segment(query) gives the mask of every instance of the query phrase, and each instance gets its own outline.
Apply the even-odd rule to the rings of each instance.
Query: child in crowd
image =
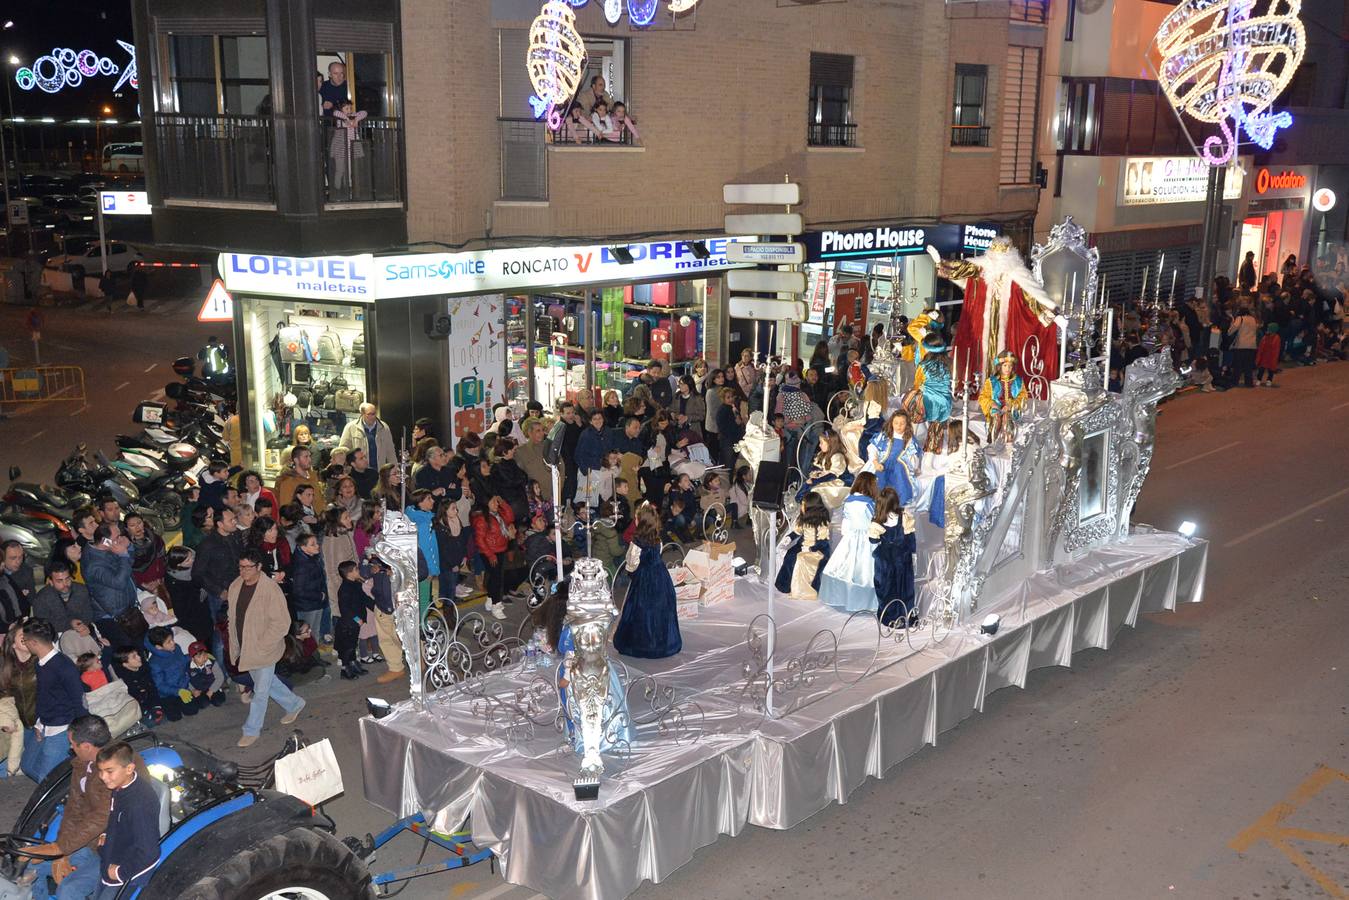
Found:
[[[800,513],[792,530],[792,538],[776,577],[775,586],[777,590],[796,599],[817,600],[821,570],[830,557],[830,534],[831,512],[820,495],[813,491],[806,494],[802,502]]]
[[[188,675],[190,660],[176,644],[172,630],[161,625],[148,630],[146,638],[150,653],[149,668],[158,697],[158,701],[169,721],[179,721],[184,715],[195,716],[205,701],[193,694]]]
[[[288,578],[291,584],[291,602],[295,618],[307,622],[320,643],[330,643],[331,637],[322,633],[323,611],[329,608],[327,581],[317,536],[307,533],[300,536],[297,551],[292,558],[291,571]]]
[[[614,495],[602,512],[603,518],[613,518],[615,533],[622,534],[627,530],[632,520],[632,509],[629,497],[631,488],[626,478],[616,478],[614,482]]]
[[[307,622],[299,621],[293,623],[289,633],[286,638],[282,659],[277,663],[277,674],[286,677],[291,685],[295,685],[326,678],[326,665],[321,659],[318,652],[318,645]]]
[[[291,502],[282,506],[278,512],[278,521],[289,545],[293,557],[298,547],[299,540],[303,535],[312,533],[312,529],[303,521],[304,511],[298,503]]]
[[[188,653],[190,660],[188,675],[189,683],[194,696],[199,699],[203,698],[213,706],[219,706],[225,703],[228,695],[224,689],[225,681],[223,670],[216,666],[215,660],[204,643],[198,641],[191,644]]]
[[[353,187],[353,177],[352,172],[353,160],[363,157],[363,145],[359,142],[358,132],[359,124],[367,115],[366,111],[356,111],[353,101],[347,100],[332,114],[334,122],[338,127],[334,128],[329,147],[331,165],[329,181],[334,196],[340,196],[351,191]]]
[[[523,541],[523,549],[526,566],[529,572],[534,572],[534,565],[539,559],[550,556],[555,555],[556,545],[552,535],[552,531],[543,513],[533,515]]]
[[[732,520],[737,527],[748,527],[750,515],[750,501],[753,491],[752,472],[747,464],[736,469],[734,480],[729,493],[728,511]]]
[[[142,712],[141,723],[147,727],[153,727],[161,723],[165,717],[153,679],[141,651],[131,647],[122,647],[114,651],[113,673],[126,684],[130,696],[136,700]]]
[[[149,877],[160,855],[159,836],[159,799],[149,781],[138,776],[135,755],[127,742],[115,742],[99,750],[96,759],[98,777],[111,793],[111,805],[99,848],[102,888],[97,896],[101,899],[120,896],[133,896]]]
[[[1265,327],[1265,334],[1261,339],[1257,349],[1255,364],[1257,368],[1256,377],[1256,385],[1274,387],[1274,377],[1277,372],[1281,351],[1281,340],[1278,323],[1270,322]]]
[[[614,132],[614,126],[612,118],[609,114],[608,104],[602,99],[596,102],[593,108],[591,116],[591,123],[596,131],[602,136],[608,135]]]
[[[80,678],[85,687],[86,691],[93,691],[108,684],[108,678],[102,667],[98,653],[87,652],[80,655],[75,661],[81,673]]]
[[[874,574],[875,565],[870,542],[870,526],[874,516],[878,494],[876,478],[872,472],[862,472],[855,478],[851,491],[843,506],[841,535],[839,544],[822,570],[818,598],[827,605],[848,613],[863,610],[877,610]]]
[[[652,659],[668,658],[679,653],[682,648],[682,641],[677,620],[675,591],[671,575],[661,557],[661,524],[658,512],[650,503],[644,503],[637,509],[634,539],[627,551],[624,566],[631,583],[613,638],[614,647],[621,655]]]
[[[616,101],[613,107],[611,119],[612,119],[613,130],[604,134],[605,141],[623,142],[625,132],[631,134],[633,144],[640,144],[640,136],[635,127],[634,121],[628,116],[625,104],[621,101]]]
[[[357,657],[359,635],[360,629],[368,617],[368,609],[373,606],[371,598],[365,593],[358,564],[353,560],[345,560],[338,565],[338,572],[341,580],[338,592],[338,618],[334,625],[336,649],[342,664],[341,678],[351,680],[368,673]]]
[[[1198,388],[1201,392],[1214,392],[1218,390],[1214,385],[1214,380],[1211,373],[1207,357],[1201,356],[1195,360],[1190,378],[1191,384]]]
[[[439,595],[448,599],[461,599],[473,593],[471,585],[461,582],[463,576],[462,569],[470,554],[472,533],[463,521],[459,502],[452,500],[441,500],[432,526],[437,547],[440,572]]]
[[[59,648],[62,653],[78,664],[80,657],[87,654],[101,655],[104,646],[93,626],[89,623],[77,618],[71,618],[70,627],[63,632],[59,640]]]
[[[537,480],[530,480],[526,487],[530,520],[536,516],[542,514],[548,523],[552,524],[554,520],[554,513],[553,504],[545,499],[542,493],[541,486]]]
[[[878,602],[877,612],[882,625],[907,627],[916,621],[914,570],[914,557],[916,550],[916,536],[905,529],[903,521],[903,506],[895,489],[887,487],[880,492],[869,533],[874,552],[875,591]]]
[[[666,499],[666,524],[667,534],[676,541],[687,542],[695,540],[695,526],[698,521],[699,507],[697,495],[689,474],[680,474],[675,480],[668,491]]]

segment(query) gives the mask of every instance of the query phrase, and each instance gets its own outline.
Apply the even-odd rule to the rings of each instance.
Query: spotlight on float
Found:
[[[1000,626],[1000,616],[996,614],[989,614],[982,622],[980,628],[980,632],[990,636],[996,634]]]
[[[746,574],[750,568],[750,564],[743,558],[739,556],[734,556],[732,562],[733,574],[738,577]]]
[[[628,247],[624,246],[614,246],[609,248],[609,252],[620,265],[628,265],[634,263],[634,256]]]
[[[386,701],[382,699],[374,697],[366,697],[366,703],[367,709],[370,715],[377,719],[383,718],[392,713],[393,707]]]
[[[1193,537],[1197,531],[1197,527],[1196,523],[1187,520],[1182,522],[1178,529],[1179,534],[1187,538]]]
[[[685,242],[695,259],[704,260],[710,257],[711,254],[705,241],[692,241],[690,242]]]

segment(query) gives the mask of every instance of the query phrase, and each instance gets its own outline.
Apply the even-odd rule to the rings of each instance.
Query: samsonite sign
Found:
[[[434,253],[376,257],[375,262],[379,298],[451,294],[474,294],[551,287],[628,282],[688,276],[740,267],[727,259],[726,249],[731,238],[723,236],[625,245],[632,262],[619,262],[612,245],[569,247],[536,247],[484,250],[459,253]],[[709,255],[700,259],[692,244],[704,243]]]

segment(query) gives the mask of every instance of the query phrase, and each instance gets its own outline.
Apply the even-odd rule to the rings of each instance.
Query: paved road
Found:
[[[1349,449],[1349,363],[1286,372],[1278,389],[1184,396],[1162,408],[1156,463],[1136,517],[1164,528],[1192,519],[1212,543],[1205,603],[1174,614],[1148,616],[1110,649],[1075,655],[1073,669],[1034,670],[1024,691],[1004,690],[990,697],[985,710],[888,774],[787,833],[754,828],[703,850],[664,884],[644,886],[638,898],[888,897],[897,895],[982,898],[1343,897],[1349,894],[1349,844],[1326,841],[1349,832],[1349,773],[1349,693],[1347,577],[1342,564],[1349,530],[1349,481],[1343,462]],[[306,689],[311,706],[299,723],[309,736],[331,736],[350,790],[328,807],[345,835],[376,831],[389,820],[361,799],[359,746],[353,723],[367,694],[397,699],[407,690],[335,680]],[[119,374],[173,358],[194,310],[185,306],[141,332],[127,314],[75,317],[71,346],[103,340],[120,355]],[[67,451],[74,429],[122,428],[132,393],[160,386],[152,371],[138,382],[125,373],[100,380],[88,419],[34,413],[30,420],[50,422],[47,434],[20,446],[20,456],[41,461]],[[411,883],[403,897],[529,900],[535,892],[510,885],[480,866]],[[167,730],[253,763],[276,749],[283,736],[273,731],[246,754],[233,749],[244,707],[234,703]],[[413,863],[420,842],[404,837],[378,859],[379,869]],[[15,809],[27,789],[22,779],[0,782],[0,806]],[[0,446],[7,459],[20,417],[0,424]],[[1277,848],[1275,828],[1299,828]],[[0,334],[10,334],[11,310],[2,310]],[[1284,821],[1265,814],[1288,799]]]

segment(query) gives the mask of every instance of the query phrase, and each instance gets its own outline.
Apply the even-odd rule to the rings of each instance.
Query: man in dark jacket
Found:
[[[206,535],[196,549],[192,570],[193,580],[203,591],[213,623],[218,625],[222,620],[224,613],[225,595],[230,585],[237,576],[240,550],[236,515],[227,507],[221,507],[215,514],[215,527],[213,532]],[[224,659],[224,645],[218,631],[213,631],[211,644],[213,654],[218,659]]]
[[[594,410],[589,417],[589,427],[583,430],[578,439],[573,457],[578,476],[588,482],[592,472],[596,472],[603,467],[607,441],[604,425],[604,417],[602,411]],[[593,492],[587,487],[578,487],[576,496],[579,502],[581,494],[585,494],[588,503],[593,506],[599,502],[598,494]]]
[[[137,592],[132,576],[132,563],[129,551],[129,540],[115,524],[104,523],[97,526],[90,542],[83,551],[81,566],[92,604],[95,624],[103,635],[116,647],[133,643],[116,618],[132,611],[136,616]]]
[[[56,560],[49,565],[47,583],[33,598],[33,615],[51,622],[60,632],[69,628],[71,619],[92,623],[95,619],[89,593],[85,585],[73,582],[71,565],[66,560]]]
[[[564,475],[562,487],[562,497],[555,500],[559,506],[572,502],[576,493],[578,467],[575,461],[578,442],[586,425],[578,417],[578,408],[571,402],[562,404],[560,415],[564,426],[560,436],[561,450],[561,458],[564,462]]]
[[[645,458],[648,447],[641,439],[642,424],[636,416],[628,416],[620,428],[612,429],[607,436],[606,451],[616,451],[620,453],[633,453]]]
[[[669,409],[673,400],[673,392],[663,364],[660,360],[652,360],[649,365],[647,371],[638,379],[649,386],[652,398],[662,409]]]
[[[71,722],[85,714],[84,688],[77,666],[55,646],[56,632],[51,623],[41,619],[33,619],[24,625],[23,633],[27,648],[38,663],[36,676],[37,716],[33,741],[24,745],[21,766],[22,772],[39,784],[69,753],[71,747],[66,732]]]
[[[0,545],[0,627],[7,628],[11,623],[29,615],[35,586],[31,567],[27,563],[22,545],[17,540],[9,540]]]

